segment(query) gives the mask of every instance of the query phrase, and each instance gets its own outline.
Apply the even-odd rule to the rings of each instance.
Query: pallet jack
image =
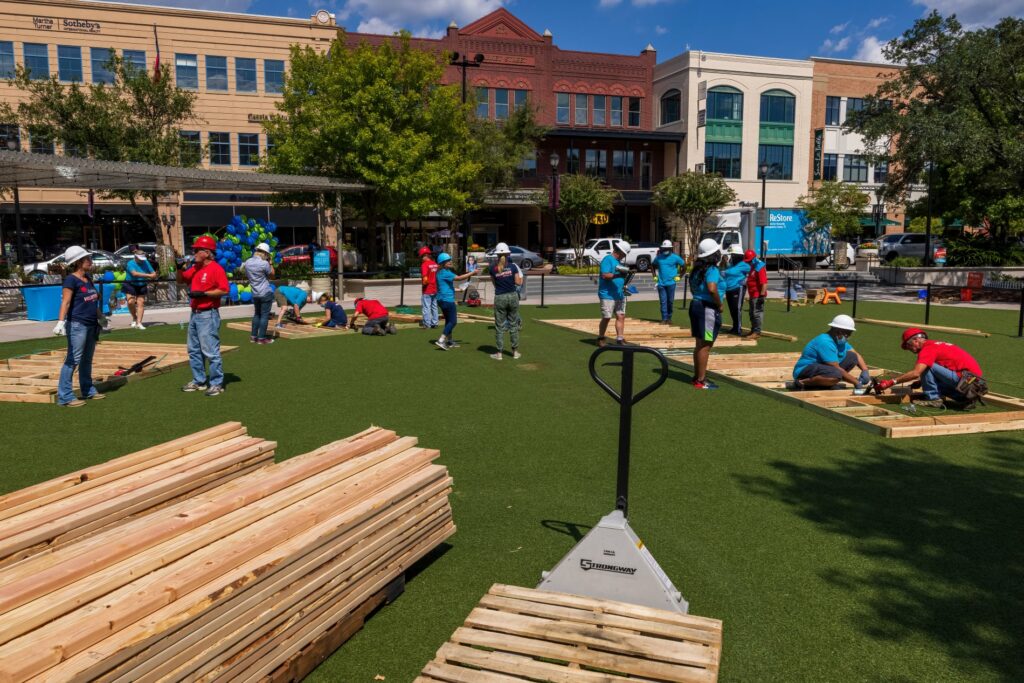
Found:
[[[594,381],[619,404],[619,438],[615,510],[603,517],[551,571],[542,573],[539,589],[620,601],[687,614],[687,603],[627,521],[632,410],[634,405],[660,387],[668,377],[668,362],[664,355],[654,349],[640,346],[609,345],[595,351],[589,359],[589,372]],[[635,394],[633,387],[635,358],[637,354],[654,355],[660,362],[659,377],[650,385]],[[617,392],[597,372],[598,358],[605,353],[622,353],[622,361],[604,363],[622,368],[620,388]]]

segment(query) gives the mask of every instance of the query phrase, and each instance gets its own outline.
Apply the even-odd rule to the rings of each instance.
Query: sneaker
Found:
[[[597,342],[597,346],[602,348],[606,346],[607,342],[605,337],[598,337]]]
[[[386,333],[390,335],[394,335],[397,334],[397,329],[394,323],[389,323],[386,329]]]
[[[258,343],[259,339],[255,336],[250,336],[250,343]]]
[[[275,328],[279,329],[283,329],[284,328],[284,324],[283,323],[279,323],[275,325]]]
[[[275,339],[271,338],[262,338],[264,339],[260,339],[256,340],[256,343],[262,345],[266,345],[271,344],[275,342]]]
[[[424,322],[420,321],[417,326],[421,329],[431,329],[431,326],[425,324]]]
[[[460,344],[458,342],[454,341],[450,341],[446,344],[448,349],[453,349],[460,348]]]
[[[714,390],[718,389],[718,386],[709,380],[702,381],[704,382],[696,381],[693,382],[693,386],[695,389],[706,390]]]
[[[205,391],[208,389],[208,385],[204,383],[198,383],[194,381],[190,381],[189,383],[183,386],[181,390],[188,393],[193,392],[201,391]]]
[[[625,339],[622,337],[617,337],[615,343],[618,345],[625,345]]]
[[[80,407],[86,404],[84,400],[78,399],[74,399],[71,401],[66,403],[60,404],[61,406],[74,408],[75,407]]]
[[[97,392],[98,393],[93,394],[88,397],[88,400],[101,400],[106,398],[106,394],[101,393]]]
[[[449,350],[449,345],[443,337],[435,341],[434,344],[443,350]]]
[[[519,360],[522,356],[522,354],[517,350],[513,350],[513,354],[512,356],[514,360]]]
[[[921,407],[933,408],[938,409],[945,408],[945,402],[941,399],[937,399],[933,400],[921,400],[913,402],[918,406]]]
[[[500,351],[490,355],[489,357],[494,360],[500,361],[503,359],[503,355]]]
[[[133,320],[130,324],[130,328],[133,329],[137,327],[137,323],[134,321]]]
[[[208,397],[213,397],[219,395],[225,391],[223,385],[211,385],[204,394]]]
[[[144,330],[146,329],[144,325],[141,323],[137,323],[135,327],[139,330]]]
[[[382,328],[378,327],[374,329],[373,334],[375,336],[383,336],[387,334],[387,332]]]

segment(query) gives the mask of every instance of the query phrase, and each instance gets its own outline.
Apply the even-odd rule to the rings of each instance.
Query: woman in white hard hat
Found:
[[[510,260],[511,251],[506,243],[502,242],[495,247],[496,262],[489,269],[495,293],[494,309],[496,340],[496,352],[490,356],[495,360],[502,360],[503,354],[505,331],[509,333],[513,358],[518,360],[521,356],[519,349],[519,333],[522,323],[519,312],[519,288],[523,282],[522,270]]]
[[[864,393],[871,382],[867,364],[861,355],[856,352],[848,340],[855,330],[854,320],[850,316],[841,314],[836,316],[829,324],[829,330],[813,338],[805,347],[793,371],[793,390],[820,388],[825,389],[832,388],[842,380],[848,382],[859,393]],[[856,368],[860,369],[859,377],[851,374]]]
[[[661,309],[662,325],[671,325],[672,315],[676,285],[685,271],[685,262],[683,258],[673,251],[673,243],[669,240],[664,240],[661,244],[658,254],[653,260],[654,272]]]
[[[261,243],[256,246],[253,255],[243,263],[243,269],[252,288],[254,312],[252,320],[250,341],[254,343],[265,344],[273,343],[273,339],[267,337],[267,332],[272,305],[274,301],[274,293],[271,287],[270,280],[274,278],[275,273],[271,258],[271,247],[266,243]]]
[[[721,259],[721,248],[715,240],[709,238],[701,241],[698,246],[697,258],[690,276],[690,287],[693,297],[689,309],[692,336],[695,340],[693,386],[698,389],[714,390],[718,388],[716,384],[707,379],[706,375],[710,353],[722,326],[722,301],[719,289],[722,280],[718,266]]]
[[[123,286],[129,311],[132,317],[131,328],[144,330],[143,319],[145,304],[145,299],[148,289],[148,281],[157,279],[158,275],[142,249],[136,247],[133,253],[133,258],[126,264],[127,280]]]
[[[67,335],[68,351],[59,376],[57,399],[59,405],[70,407],[79,407],[85,404],[84,398],[95,400],[105,398],[94,386],[92,378],[92,361],[101,326],[99,320],[100,298],[90,274],[92,263],[90,254],[81,246],[71,246],[64,252],[64,260],[68,273],[62,284],[62,300],[54,335]],[[76,398],[73,389],[73,375],[77,368],[82,399]]]

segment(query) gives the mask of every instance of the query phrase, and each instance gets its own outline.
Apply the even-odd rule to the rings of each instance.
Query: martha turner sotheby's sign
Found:
[[[89,33],[101,33],[101,22],[80,19],[68,18],[55,19],[48,17],[32,17],[33,28],[46,31],[59,30],[68,32]]]

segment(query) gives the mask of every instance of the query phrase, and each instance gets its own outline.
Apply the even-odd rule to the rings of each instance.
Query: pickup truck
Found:
[[[648,271],[658,251],[658,244],[651,242],[642,242],[635,244],[631,244],[631,251],[627,256],[624,263],[628,266],[642,272]],[[592,264],[599,264],[604,257],[611,252],[613,239],[609,238],[589,239],[584,246],[583,256],[585,261]],[[576,256],[575,250],[570,248],[557,250],[556,255],[556,261],[560,264],[572,264]]]
[[[807,267],[813,267],[818,261],[828,258],[832,247],[832,240],[827,230],[806,230],[807,218],[802,210],[769,210],[769,225],[764,228],[765,255],[768,260],[777,259],[788,259],[802,263]],[[745,230],[753,230],[753,239],[743,240],[743,231],[739,228],[725,227],[703,233],[701,239],[712,238],[721,245],[724,253],[732,247],[741,252],[749,248],[761,253],[756,244],[761,235],[761,227],[749,227]]]

